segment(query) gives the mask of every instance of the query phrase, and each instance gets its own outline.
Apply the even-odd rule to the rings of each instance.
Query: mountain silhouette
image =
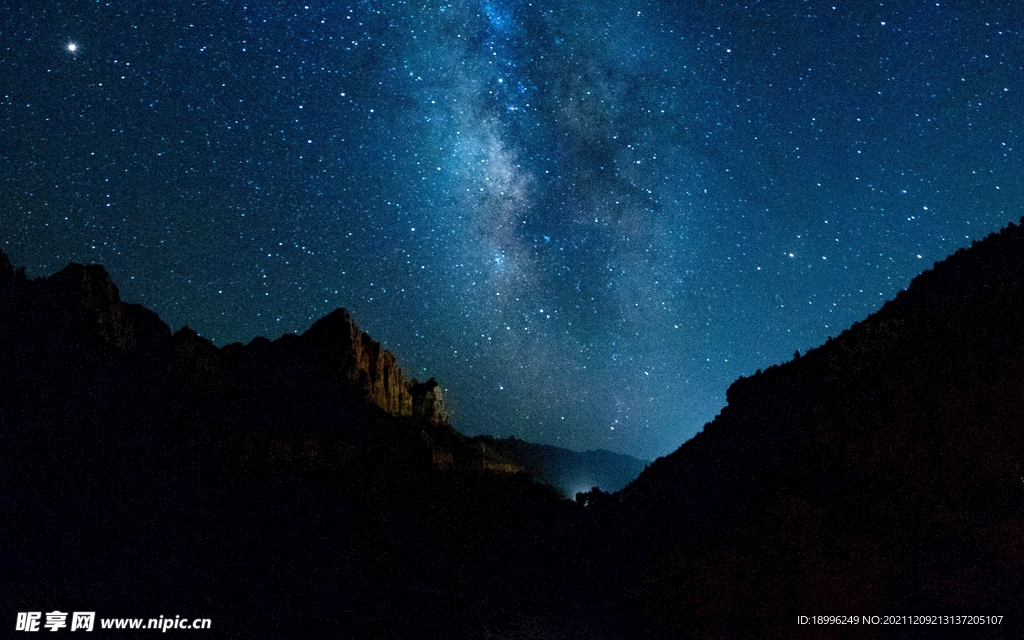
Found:
[[[635,479],[648,463],[634,457],[605,450],[593,450],[581,452],[550,445],[532,443],[514,437],[504,438],[495,438],[488,436],[476,436],[472,441],[482,448],[495,451],[538,481],[551,485],[567,497],[572,498],[578,493],[589,491],[596,487],[606,492],[617,492]]]
[[[798,627],[797,615],[1004,615],[1000,625],[985,625],[985,637],[1018,637],[1024,603],[1024,316],[1024,229],[1014,224],[935,265],[869,318],[790,362],[736,381],[727,392],[728,404],[704,430],[673,453],[657,460],[618,496],[615,512],[623,536],[642,547],[631,605],[652,631],[675,637],[851,637],[849,628]],[[927,626],[906,625],[902,631],[861,624],[854,636],[932,637]]]
[[[581,553],[572,527],[574,506],[494,452],[484,452],[450,426],[438,383],[406,380],[392,355],[358,329],[343,309],[330,313],[302,334],[217,347],[187,327],[173,333],[152,311],[124,302],[103,267],[73,264],[48,278],[29,279],[0,252],[0,532],[0,600],[13,618],[18,611],[88,610],[104,617],[208,616],[213,622],[212,637],[336,636],[361,638],[472,637],[499,632],[520,620],[574,608],[581,595],[568,588],[564,567]]]
[[[586,488],[573,500],[529,479],[524,469],[557,486],[563,470],[591,457],[514,440],[464,437],[449,424],[438,382],[407,380],[393,356],[360,330],[342,309],[318,321],[305,333],[217,347],[186,327],[174,333],[151,311],[124,302],[102,267],[73,265],[47,278],[29,279],[0,252],[0,602],[9,611],[96,610],[101,617],[211,617],[210,637],[481,638],[918,638],[979,633],[988,638],[1020,638],[1024,593],[1024,228],[1011,225],[938,263],[875,313],[814,350],[733,383],[721,413],[690,441],[652,463],[622,490]],[[856,625],[814,624],[822,616],[858,616]]]

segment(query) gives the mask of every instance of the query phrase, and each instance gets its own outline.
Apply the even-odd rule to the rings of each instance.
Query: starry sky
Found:
[[[454,425],[467,434],[507,435],[579,449],[605,448],[650,459],[674,450],[721,410],[729,382],[817,345],[875,310],[935,261],[1023,215],[1020,151],[1024,126],[1024,9],[1011,2],[780,0],[758,2],[549,0],[373,1],[3,1],[0,23],[0,247],[32,276],[50,275],[71,261],[104,263],[127,301],[145,304],[176,329],[187,324],[219,345],[302,330],[337,306],[349,309],[358,325],[397,355],[408,377],[436,377],[446,390]]]

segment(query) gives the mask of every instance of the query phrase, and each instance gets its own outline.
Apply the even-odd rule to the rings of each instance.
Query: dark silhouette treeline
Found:
[[[437,383],[406,380],[391,355],[357,329],[344,311],[333,312],[302,335],[217,348],[187,328],[173,334],[151,311],[123,303],[102,267],[74,265],[48,278],[29,280],[0,253],[0,598],[12,624],[15,611],[94,610],[105,617],[179,615],[213,619],[212,637],[484,638],[617,638],[1020,637],[1024,591],[1024,229],[1014,224],[937,264],[875,314],[801,357],[734,382],[722,412],[695,438],[650,466],[618,494],[594,489],[569,500],[521,472],[528,461],[503,452],[494,439],[467,439],[449,425]],[[797,624],[798,615],[1002,615],[1002,624],[980,627],[888,626],[824,627]]]

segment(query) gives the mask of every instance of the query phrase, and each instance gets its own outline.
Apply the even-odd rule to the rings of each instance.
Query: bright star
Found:
[[[75,54],[77,53],[78,48],[77,44],[72,42],[67,45],[67,49],[70,53]]]

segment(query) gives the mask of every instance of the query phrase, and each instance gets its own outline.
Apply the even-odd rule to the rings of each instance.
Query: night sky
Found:
[[[187,324],[219,345],[302,330],[337,306],[349,309],[358,325],[396,354],[407,376],[440,380],[456,427],[467,434],[509,435],[579,449],[602,447],[647,458],[669,453],[721,410],[729,382],[821,343],[875,310],[933,262],[1023,215],[1020,148],[1024,143],[1024,9],[1011,2],[888,1],[626,2],[565,1],[347,2],[3,1],[0,29],[0,247],[32,276],[50,275],[71,261],[104,263],[127,301],[145,304],[176,329]]]

